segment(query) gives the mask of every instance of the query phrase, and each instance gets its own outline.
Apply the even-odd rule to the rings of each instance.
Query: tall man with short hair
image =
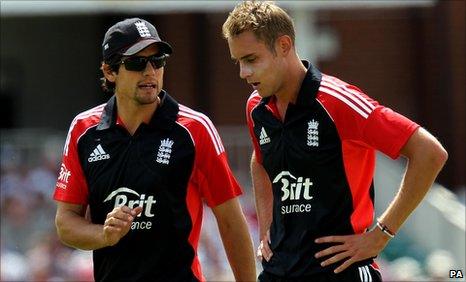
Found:
[[[375,101],[356,87],[330,75],[324,74],[307,61],[300,60],[295,48],[295,34],[292,20],[286,12],[272,2],[246,1],[235,6],[223,26],[223,35],[227,39],[232,59],[239,64],[240,76],[252,86],[253,92],[247,101],[247,120],[254,148],[251,163],[251,170],[261,238],[258,254],[262,260],[264,270],[259,277],[259,281],[380,281],[381,277],[373,260],[382,250],[423,198],[447,159],[447,153],[439,142],[429,133],[414,122]],[[375,227],[371,229],[374,219],[374,190],[373,181],[376,149],[395,159],[402,154],[409,160],[399,191],[387,209],[377,218]]]

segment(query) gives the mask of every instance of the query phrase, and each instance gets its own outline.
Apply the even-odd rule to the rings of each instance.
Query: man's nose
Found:
[[[145,75],[155,74],[156,70],[157,70],[149,60],[146,64],[146,66],[143,73]]]
[[[240,63],[240,78],[245,79],[251,76],[252,74],[252,69],[250,67],[243,65],[245,64]]]

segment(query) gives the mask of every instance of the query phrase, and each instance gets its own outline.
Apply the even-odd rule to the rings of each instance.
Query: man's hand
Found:
[[[384,248],[390,238],[379,229],[377,227],[371,231],[361,234],[341,236],[328,236],[319,238],[314,241],[317,243],[338,243],[315,254],[316,259],[327,256],[332,256],[321,262],[321,266],[327,266],[338,262],[344,260],[342,264],[334,270],[335,274],[341,272],[354,263],[360,261],[377,256]]]
[[[132,223],[136,216],[142,212],[142,207],[137,207],[133,209],[126,206],[115,207],[109,214],[108,212],[103,228],[103,234],[105,242],[108,246],[112,246],[119,242],[119,240],[129,232]]]
[[[270,248],[270,242],[271,244],[270,238],[270,234],[268,229],[266,233],[266,234],[262,239],[256,253],[258,259],[261,261],[264,259],[268,262],[271,258],[273,254],[271,249]]]

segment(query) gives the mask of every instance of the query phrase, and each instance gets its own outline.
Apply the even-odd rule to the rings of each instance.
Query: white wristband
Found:
[[[395,237],[395,233],[391,232],[386,225],[385,225],[381,223],[377,220],[376,223],[377,227],[384,233],[391,238],[394,238]]]

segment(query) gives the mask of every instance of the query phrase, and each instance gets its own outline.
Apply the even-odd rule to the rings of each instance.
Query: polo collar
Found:
[[[306,67],[307,71],[305,76],[302,82],[297,98],[296,105],[300,106],[301,105],[306,106],[312,104],[314,101],[319,89],[322,77],[321,72],[308,61],[302,60],[303,65]],[[265,105],[269,104],[270,100],[272,96],[261,99],[261,103]]]
[[[306,75],[304,78],[299,91],[296,103],[298,105],[308,105],[313,103],[318,92],[319,87],[321,82],[322,76],[321,72],[308,61],[303,60],[302,62],[307,70]]]
[[[179,107],[177,101],[172,98],[164,89],[159,93],[160,103],[156,110],[153,114],[148,126],[155,128],[171,129],[175,122],[177,118]],[[114,94],[108,101],[104,108],[101,116],[100,121],[96,129],[99,130],[103,130],[111,128],[116,126],[117,122],[117,107],[116,98]]]

